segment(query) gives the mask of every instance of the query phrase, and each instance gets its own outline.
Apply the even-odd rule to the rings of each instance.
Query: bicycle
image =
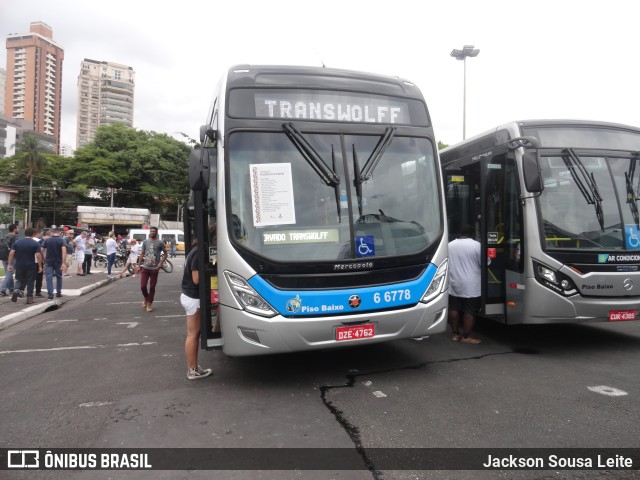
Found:
[[[172,263],[167,259],[166,258],[162,268],[166,273],[172,273],[174,268]],[[132,274],[134,273],[134,269],[133,265],[129,264],[128,271],[131,275]]]

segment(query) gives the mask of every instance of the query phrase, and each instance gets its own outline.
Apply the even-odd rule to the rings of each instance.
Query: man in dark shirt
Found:
[[[35,303],[33,297],[36,274],[38,271],[42,271],[43,263],[40,244],[32,239],[36,230],[28,227],[25,231],[25,237],[15,242],[10,252],[8,269],[12,272],[15,268],[15,281],[14,289],[11,300],[16,303],[18,297],[24,296],[24,289],[27,288],[27,304]],[[35,258],[37,263],[33,263]],[[15,267],[13,263],[15,258]]]
[[[7,290],[10,295],[14,288],[14,284],[13,271],[9,271],[8,267],[9,263],[8,258],[6,262],[3,261],[5,270],[5,276],[1,286],[0,287],[0,295],[5,296],[7,295]],[[19,227],[14,224],[10,224],[8,228],[9,232],[5,238],[10,251],[15,242],[18,238]]]
[[[45,271],[47,291],[49,300],[53,299],[53,278],[56,278],[56,292],[57,297],[62,297],[62,265],[66,262],[67,249],[63,239],[61,238],[59,229],[53,229],[52,236],[48,238],[44,241],[43,248],[46,252],[45,257]]]

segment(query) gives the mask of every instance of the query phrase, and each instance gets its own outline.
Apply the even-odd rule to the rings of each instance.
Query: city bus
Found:
[[[637,319],[640,306],[640,242],[638,204],[640,197],[640,129],[624,125],[586,121],[535,120],[508,123],[440,151],[445,186],[449,236],[454,239],[466,224],[475,227],[475,236],[482,246],[482,316],[508,324],[611,322]]]
[[[436,142],[427,106],[418,88],[409,81],[393,77],[328,68],[239,65],[229,69],[219,83],[205,124],[200,129],[201,148],[192,150],[190,161],[191,203],[186,227],[187,243],[193,230],[198,243],[202,329],[201,345],[205,348],[221,347],[230,356],[258,355],[377,343],[406,338],[422,338],[446,330],[448,292],[447,263],[447,232],[444,217],[444,198]],[[215,224],[216,238],[211,238],[210,230]]]

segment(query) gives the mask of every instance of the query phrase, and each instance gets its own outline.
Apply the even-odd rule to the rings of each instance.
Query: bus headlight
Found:
[[[421,300],[424,303],[428,303],[441,293],[444,292],[447,287],[448,259],[445,259],[440,265],[437,270],[435,275]]]
[[[277,313],[248,283],[245,279],[238,275],[225,270],[224,275],[234,295],[243,308],[248,311],[255,314],[266,317],[274,317]]]
[[[570,296],[577,293],[577,289],[571,279],[563,273],[546,266],[536,260],[532,260],[534,269],[534,276],[539,283],[556,292],[564,296]]]

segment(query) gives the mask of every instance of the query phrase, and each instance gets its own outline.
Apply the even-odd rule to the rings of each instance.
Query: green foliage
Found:
[[[188,173],[188,157],[191,147],[165,134],[134,129],[121,125],[100,126],[93,142],[77,150],[74,159],[43,153],[25,160],[26,150],[13,157],[0,159],[0,185],[10,186],[21,191],[14,202],[21,211],[27,208],[28,202],[29,180],[33,180],[33,221],[41,218],[44,224],[53,224],[53,202],[55,197],[55,220],[57,224],[75,224],[77,217],[76,209],[78,205],[110,205],[111,197],[110,189],[114,188],[114,207],[147,208],[155,213],[175,215],[178,205],[184,201],[189,194]],[[89,192],[98,194],[100,198],[89,198]],[[55,191],[51,181],[56,181]]]
[[[441,150],[448,147],[449,145],[444,143],[440,141],[438,141],[438,150]]]
[[[4,224],[6,225],[11,223],[12,222],[13,214],[13,210],[12,206],[8,205],[0,205],[0,224]]]

